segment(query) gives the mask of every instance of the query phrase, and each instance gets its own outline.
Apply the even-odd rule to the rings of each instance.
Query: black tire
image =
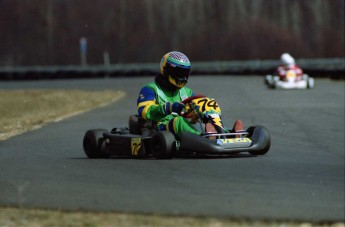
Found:
[[[153,135],[151,139],[151,150],[154,156],[158,159],[171,159],[175,151],[175,147],[176,141],[174,136],[172,133],[165,131],[160,131],[153,134]]]
[[[314,79],[310,77],[308,77],[307,82],[307,88],[309,89],[313,89],[315,85]]]
[[[272,86],[270,85],[272,80],[272,76],[270,75],[266,75],[264,79],[265,86],[266,84],[268,87]]]
[[[253,149],[249,151],[250,154],[255,155],[263,155],[267,153],[269,151],[271,143],[270,135],[268,131],[265,127],[261,126],[252,126],[247,129],[248,134],[249,132],[249,137],[250,137],[254,144],[252,147]]]
[[[100,158],[106,158],[110,156],[106,154],[105,153],[104,149],[105,145],[103,134],[108,132],[108,130],[102,129],[92,129],[94,130],[89,130],[85,133],[83,141],[83,145],[84,151],[88,158],[93,158],[91,159]]]

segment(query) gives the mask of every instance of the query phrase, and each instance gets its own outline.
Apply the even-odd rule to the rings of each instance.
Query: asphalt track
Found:
[[[316,87],[311,90],[294,90],[290,91],[270,90],[264,86],[262,77],[254,76],[191,76],[189,85],[195,92],[215,98],[221,106],[225,125],[231,126],[236,119],[242,119],[247,127],[251,125],[265,125],[271,133],[272,145],[267,155],[254,157],[245,155],[227,158],[179,159],[166,160],[108,159],[95,160],[87,159],[82,148],[82,138],[86,130],[93,128],[101,128],[110,129],[116,126],[126,126],[129,115],[136,112],[136,99],[141,85],[151,81],[154,77],[142,77],[106,79],[60,80],[5,82],[0,82],[0,89],[43,88],[84,89],[110,89],[126,91],[127,96],[114,104],[79,115],[12,138],[0,143],[0,206],[11,206],[73,210],[110,211],[151,214],[193,215],[202,216],[277,220],[322,221],[331,222],[344,221],[344,81],[337,81],[326,79],[316,79]]]

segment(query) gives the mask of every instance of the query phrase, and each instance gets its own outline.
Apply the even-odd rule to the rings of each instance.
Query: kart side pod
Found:
[[[187,132],[181,133],[181,142],[180,149],[183,151],[190,151],[201,154],[223,155],[229,154],[233,154],[245,152],[248,152],[253,155],[263,155],[267,153],[270,147],[270,136],[268,131],[265,127],[261,126],[252,126],[247,129],[248,137],[241,139],[235,139],[225,140],[225,142],[221,139],[209,139],[202,137]],[[250,143],[246,138],[250,139]]]
[[[246,130],[249,134],[249,136],[253,142],[253,143],[248,152],[253,155],[262,155],[267,153],[270,148],[271,142],[271,140],[269,132],[264,126],[253,126],[255,127],[250,127]]]
[[[158,159],[165,159],[172,158],[176,149],[176,141],[174,136],[172,133],[165,131],[159,131],[154,133],[150,136],[145,136],[138,134],[132,134],[125,128],[115,128],[110,132],[105,129],[91,129],[86,132],[83,139],[83,145],[84,151],[88,158],[107,158],[111,156],[124,157],[132,157],[137,158],[150,156],[151,154]]]
[[[131,134],[126,130],[121,130],[114,132],[110,132],[104,129],[93,129],[87,131],[84,136],[83,145],[84,151],[89,158],[107,158],[111,156],[126,157],[143,157],[151,153],[150,143],[152,138],[148,137],[144,137],[140,135],[136,134]]]

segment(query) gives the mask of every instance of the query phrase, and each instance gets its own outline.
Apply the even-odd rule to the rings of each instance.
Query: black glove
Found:
[[[182,103],[178,102],[171,103],[173,102],[166,102],[163,107],[164,113],[167,115],[173,113],[175,113],[180,114],[184,108],[186,106]]]

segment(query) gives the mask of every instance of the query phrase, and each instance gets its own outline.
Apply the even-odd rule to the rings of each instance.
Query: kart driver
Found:
[[[188,120],[183,117],[178,115],[183,111],[184,107],[183,100],[194,95],[193,91],[189,88],[185,86],[187,84],[191,69],[191,64],[187,56],[180,52],[172,51],[163,56],[160,63],[160,75],[155,77],[155,81],[147,84],[141,89],[137,102],[138,115],[147,120],[152,120],[160,131],[169,131],[175,135],[178,138],[181,132],[188,132],[200,135],[202,134],[194,128]],[[214,126],[210,124],[206,124],[206,132],[216,132]],[[243,129],[243,125],[240,121],[236,129]]]
[[[281,61],[281,65],[277,68],[277,72],[276,72],[279,77],[280,80],[285,81],[286,79],[287,73],[295,73],[296,77],[296,81],[298,81],[302,79],[303,73],[302,69],[295,63],[295,59],[288,53],[285,53],[281,55],[280,59]]]

